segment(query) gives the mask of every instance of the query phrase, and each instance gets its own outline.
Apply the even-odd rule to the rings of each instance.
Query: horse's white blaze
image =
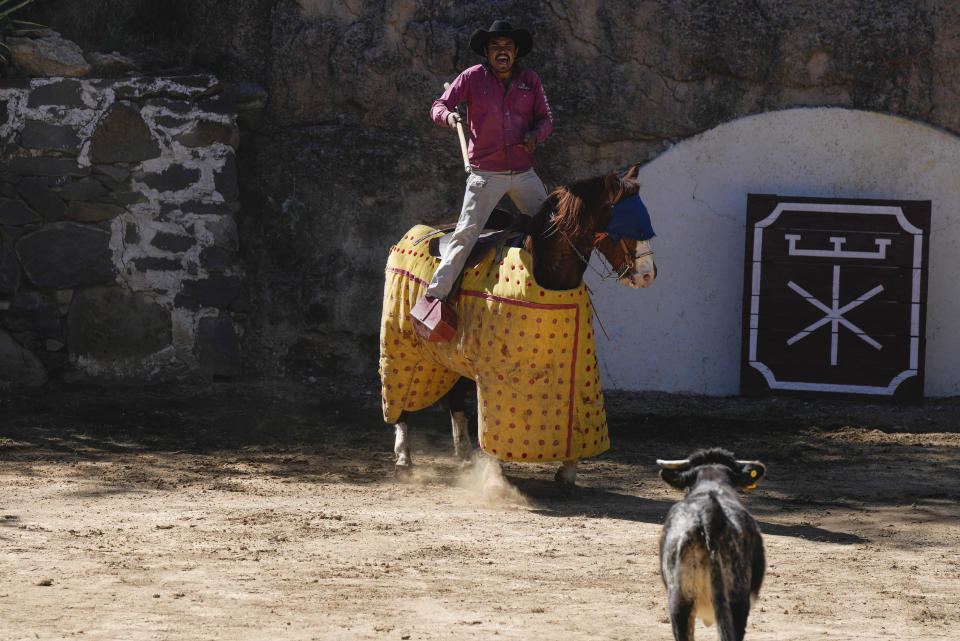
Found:
[[[635,253],[635,269],[626,276],[620,279],[623,284],[632,288],[644,288],[650,285],[656,276],[655,265],[650,240],[637,242]]]
[[[469,459],[472,449],[469,436],[468,419],[465,412],[461,411],[452,412],[451,418],[455,455],[461,459]]]
[[[396,466],[407,467],[411,465],[410,450],[407,432],[408,428],[407,423],[402,421],[395,424],[395,445],[394,450],[396,457]]]

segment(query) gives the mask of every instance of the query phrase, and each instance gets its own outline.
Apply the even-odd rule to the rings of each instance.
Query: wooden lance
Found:
[[[465,173],[471,173],[471,166],[468,157],[467,144],[461,118],[456,121],[456,129],[458,134]],[[444,89],[449,88],[450,83],[444,83]]]

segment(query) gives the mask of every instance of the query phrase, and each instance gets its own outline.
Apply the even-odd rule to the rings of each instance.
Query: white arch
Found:
[[[878,113],[836,108],[803,108],[754,115],[724,124],[680,143],[641,168],[642,196],[651,212],[658,237],[653,240],[660,275],[648,290],[635,291],[597,281],[588,269],[587,277],[601,321],[612,339],[607,342],[598,324],[598,356],[607,389],[653,390],[722,396],[739,394],[740,327],[744,265],[745,214],[747,193],[770,193],[794,196],[932,200],[927,308],[925,396],[960,395],[960,298],[955,282],[960,269],[960,138],[926,124]]]

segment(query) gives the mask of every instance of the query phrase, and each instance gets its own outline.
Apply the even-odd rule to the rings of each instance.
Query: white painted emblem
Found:
[[[829,323],[831,328],[831,345],[830,362],[831,366],[836,366],[838,358],[839,329],[841,325],[853,332],[859,338],[878,350],[882,350],[882,345],[844,317],[846,313],[883,291],[883,285],[878,285],[849,303],[841,307],[839,301],[840,265],[833,265],[832,301],[830,306],[820,301],[807,291],[792,280],[788,282],[788,286],[812,305],[825,313],[824,317],[804,329],[787,340],[787,345],[792,345],[804,338],[821,327]]]
[[[785,234],[785,239],[789,242],[788,255],[797,256],[839,258],[873,259],[884,260],[886,256],[886,249],[891,243],[892,239],[875,239],[875,243],[878,249],[874,252],[864,251],[849,251],[842,248],[847,239],[843,237],[829,237],[830,242],[833,246],[833,250],[800,249],[796,246],[801,239],[801,234]]]
[[[888,395],[892,395],[903,381],[917,375],[920,356],[920,322],[922,253],[923,231],[909,222],[899,206],[825,203],[781,202],[765,217],[753,226],[753,248],[749,303],[750,309],[747,352],[749,365],[764,377],[770,389]],[[759,316],[761,272],[763,268],[763,234],[785,211],[833,214],[891,215],[906,233],[913,235],[912,285],[910,298],[911,314],[908,341],[908,366],[896,374],[884,385],[839,384],[835,383],[778,379],[773,369],[758,358]],[[840,265],[833,265],[832,299],[827,302],[820,301],[794,280],[788,281],[788,287],[822,312],[824,316],[787,339],[787,344],[791,346],[822,327],[829,325],[832,334],[830,360],[832,367],[838,364],[840,326],[845,327],[877,350],[881,350],[883,346],[845,317],[847,313],[884,291],[881,284],[842,305],[840,301]],[[886,238],[875,238],[875,251],[854,251],[845,249],[846,236],[829,236],[831,248],[817,249],[799,247],[803,237],[797,233],[787,233],[788,256],[796,256],[844,259],[885,260],[892,241]]]

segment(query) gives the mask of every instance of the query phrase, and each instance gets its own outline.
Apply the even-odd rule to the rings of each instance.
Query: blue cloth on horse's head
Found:
[[[618,241],[624,237],[640,241],[649,239],[655,236],[648,210],[638,194],[626,198],[611,207],[611,220],[605,231],[609,234],[614,241]]]

